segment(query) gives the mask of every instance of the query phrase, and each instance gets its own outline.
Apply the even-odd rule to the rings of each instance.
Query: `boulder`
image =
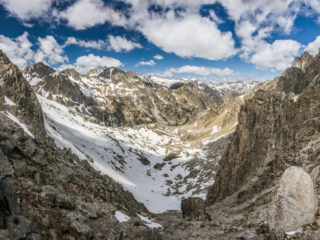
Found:
[[[9,137],[7,133],[1,131],[0,134],[0,149],[6,154],[10,153],[16,146],[16,142],[13,138]]]
[[[74,175],[75,177],[73,170],[69,167],[67,167],[63,165],[60,168],[60,172],[64,180],[69,183],[70,182],[74,179]]]
[[[9,162],[7,158],[0,149],[0,180],[5,177],[13,174],[13,169]]]
[[[300,168],[293,166],[287,169],[283,174],[280,181],[280,185],[274,198],[271,204],[269,220],[270,230],[277,231],[283,230],[286,232],[300,229],[303,225],[312,223],[318,208],[318,197],[315,191],[314,183],[310,175]]]
[[[74,210],[75,208],[75,200],[74,198],[67,195],[66,194],[58,193],[55,197],[55,205],[60,208],[62,208],[68,210]]]
[[[204,200],[198,197],[190,197],[186,199],[184,199],[182,200],[181,205],[181,209],[183,217],[184,218],[191,220],[200,220],[205,218],[205,204]]]
[[[13,163],[14,168],[16,176],[21,177],[25,174],[26,170],[26,162],[22,160],[14,160]]]

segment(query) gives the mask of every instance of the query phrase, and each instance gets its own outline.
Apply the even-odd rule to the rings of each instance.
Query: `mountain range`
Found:
[[[319,227],[318,202],[320,165],[320,55],[313,56],[307,53],[296,59],[293,65],[280,76],[271,81],[263,82],[206,83],[201,81],[184,79],[174,80],[151,76],[144,76],[112,67],[91,70],[84,75],[71,68],[60,72],[42,63],[36,63],[20,71],[4,54],[0,52],[0,207],[0,238],[17,239],[283,239],[317,239],[320,235]]]

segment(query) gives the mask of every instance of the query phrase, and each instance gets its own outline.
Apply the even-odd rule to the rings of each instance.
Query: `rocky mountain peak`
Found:
[[[314,57],[310,54],[307,52],[305,52],[301,57],[297,57],[294,61],[293,65],[291,66],[293,67],[301,69],[304,73],[305,72],[307,68],[310,64],[312,61]]]
[[[0,64],[2,65],[7,64],[11,64],[10,60],[9,59],[4,52],[0,49]]]
[[[70,68],[66,69],[60,72],[62,74],[64,74],[70,77],[71,77],[76,80],[80,80],[81,76],[80,72],[79,74],[75,69],[68,69]]]
[[[103,67],[101,70],[100,74],[97,76],[100,77],[108,79],[111,79],[116,81],[120,81],[124,79],[127,79],[128,77],[126,72],[121,70],[118,68],[113,67],[107,68],[109,67]]]
[[[283,91],[287,93],[291,92],[295,94],[299,94],[307,87],[313,82],[320,80],[318,75],[320,71],[320,56],[319,54],[314,57],[308,53],[304,53],[301,57],[296,58],[294,64],[283,73],[279,78],[277,85],[277,90]]]
[[[30,127],[31,131],[34,135],[45,135],[43,125],[43,119],[41,107],[37,100],[37,98],[30,85],[24,77],[17,66],[11,63],[7,56],[0,50],[0,101],[3,102],[7,97],[13,102],[10,107],[6,104],[2,104],[0,109],[3,111],[7,111],[7,107],[11,109],[11,114],[18,118],[23,120],[24,123]]]
[[[56,71],[42,62],[38,62],[30,66],[25,68],[23,71],[23,73],[31,73],[35,75],[39,75],[37,76],[41,78],[43,77],[52,74]]]

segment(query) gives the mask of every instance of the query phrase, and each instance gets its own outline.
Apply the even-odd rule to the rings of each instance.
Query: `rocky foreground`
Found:
[[[117,182],[95,170],[86,161],[82,161],[69,150],[63,150],[56,147],[53,140],[47,137],[44,128],[43,114],[33,89],[16,66],[15,67],[1,51],[0,56],[0,225],[0,239],[164,239],[320,239],[320,215],[318,211],[320,184],[320,54],[314,57],[308,54],[296,59],[294,65],[277,78],[262,85],[249,96],[240,108],[237,127],[234,133],[220,141],[220,147],[212,143],[207,145],[209,155],[214,155],[219,151],[223,152],[216,172],[211,172],[215,177],[215,183],[209,189],[206,201],[199,198],[189,198],[182,201],[181,207],[182,211],[170,211],[160,214],[152,214]],[[183,124],[182,118],[175,114],[169,119],[164,118],[166,111],[162,112],[152,111],[148,113],[142,108],[129,116],[123,109],[118,110],[125,116],[117,118],[117,114],[110,114],[110,108],[105,108],[95,111],[97,102],[84,97],[79,99],[80,103],[92,106],[91,112],[106,114],[100,120],[111,124],[138,124],[133,121],[135,114],[148,114],[151,122],[160,121],[169,124]],[[212,100],[211,107],[215,107],[222,98],[201,92],[201,96]],[[81,95],[65,92],[64,96],[69,95],[67,104],[72,105],[72,100]],[[116,215],[120,211],[127,214],[129,219],[120,222]],[[201,103],[196,101],[198,107],[189,112],[188,118],[194,118]],[[179,112],[186,111],[178,100],[173,110],[177,107]],[[50,88],[45,83],[36,83],[39,88]],[[63,77],[52,73],[52,79],[56,81]],[[216,111],[209,111],[201,117],[214,115]],[[161,92],[171,93],[161,88]],[[67,98],[60,98],[61,103]],[[151,94],[149,99],[156,98]],[[202,119],[204,127],[206,122]]]

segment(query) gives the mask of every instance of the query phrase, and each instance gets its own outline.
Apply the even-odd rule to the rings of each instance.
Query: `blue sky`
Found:
[[[96,67],[113,66],[147,75],[156,75],[169,78],[178,78],[182,77],[202,79],[208,81],[265,80],[272,79],[292,64],[295,57],[306,51],[316,55],[320,46],[320,0],[257,0],[253,1],[243,0],[127,0],[120,1],[81,0],[0,0],[0,47],[16,65],[22,68],[35,62],[41,61],[57,69],[74,68],[82,73]]]

